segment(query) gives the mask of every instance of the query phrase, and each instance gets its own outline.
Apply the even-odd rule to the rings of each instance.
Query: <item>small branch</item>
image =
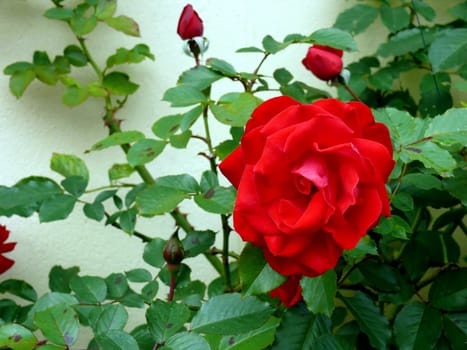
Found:
[[[252,74],[257,75],[261,67],[269,56],[271,54],[268,52],[266,52],[256,68],[253,72]],[[246,91],[251,91],[257,79],[255,78],[254,78],[246,85],[244,85]]]
[[[356,101],[361,102],[362,102],[361,100],[349,86],[345,82],[341,82],[341,84],[345,89]]]

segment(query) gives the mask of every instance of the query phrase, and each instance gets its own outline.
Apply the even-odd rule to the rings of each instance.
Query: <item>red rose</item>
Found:
[[[275,289],[270,292],[270,296],[274,298],[278,297],[286,307],[291,307],[302,299],[302,290],[300,284],[301,275],[293,275],[288,278],[282,285]]]
[[[203,36],[203,23],[197,12],[193,9],[192,5],[186,5],[183,10],[179,19],[177,30],[177,32],[182,39],[185,40],[191,39],[195,37]]]
[[[303,65],[309,70],[317,77],[322,80],[330,80],[336,77],[341,73],[343,65],[342,58],[344,51],[333,48],[325,46],[315,45],[308,49],[307,55],[302,61]]]
[[[283,96],[266,101],[255,110],[247,124],[239,147],[230,154],[220,165],[221,171],[238,190],[233,216],[235,229],[244,240],[262,248],[265,257],[273,269],[286,276],[297,275],[315,276],[335,267],[343,249],[353,249],[367,231],[377,223],[380,215],[391,215],[385,183],[394,165],[391,142],[387,127],[380,123],[376,123],[370,109],[364,104],[357,102],[344,103],[335,99],[327,99],[308,104],[302,104],[289,97]]]
[[[9,252],[13,250],[16,244],[16,243],[11,242],[9,243],[5,243],[9,236],[10,231],[4,226],[0,224],[0,274],[3,273],[13,266],[14,262],[14,261],[10,259],[3,256],[2,254],[6,252]]]

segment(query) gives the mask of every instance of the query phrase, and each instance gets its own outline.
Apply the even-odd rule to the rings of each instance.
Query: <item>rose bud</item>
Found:
[[[343,66],[342,56],[344,51],[326,46],[314,45],[308,49],[307,55],[302,61],[303,65],[309,70],[317,77],[322,80],[331,80],[339,76],[342,70]]]
[[[164,248],[163,253],[164,260],[166,261],[170,269],[171,266],[178,266],[183,259],[185,254],[183,246],[179,238],[177,233],[174,233],[171,237],[167,242]]]
[[[185,40],[191,39],[197,37],[203,36],[203,23],[197,12],[193,9],[192,5],[188,4],[184,8],[179,19],[177,30],[177,32],[182,39]]]

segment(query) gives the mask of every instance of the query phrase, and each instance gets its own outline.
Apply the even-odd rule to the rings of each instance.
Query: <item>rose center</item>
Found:
[[[308,179],[298,174],[297,173],[294,177],[295,186],[298,191],[299,192],[304,195],[311,196],[315,194],[318,190],[314,183]]]

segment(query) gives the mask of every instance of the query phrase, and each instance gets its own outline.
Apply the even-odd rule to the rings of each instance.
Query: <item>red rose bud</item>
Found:
[[[179,19],[177,30],[177,32],[182,39],[185,40],[191,39],[197,37],[203,36],[203,23],[197,12],[193,9],[192,5],[188,4],[184,8]]]
[[[17,243],[13,242],[5,243],[9,236],[10,231],[4,226],[0,224],[0,274],[3,273],[13,266],[14,262],[14,260],[4,257],[2,254],[13,250],[16,244]]]
[[[182,244],[178,237],[178,233],[174,233],[171,237],[167,242],[164,248],[163,253],[164,260],[166,261],[169,266],[179,265],[183,259],[185,254]]]
[[[343,60],[342,62],[343,51],[333,48],[325,46],[315,45],[310,47],[305,58],[302,61],[303,65],[309,70],[317,77],[322,80],[331,80],[338,76],[341,72],[343,67]]]

